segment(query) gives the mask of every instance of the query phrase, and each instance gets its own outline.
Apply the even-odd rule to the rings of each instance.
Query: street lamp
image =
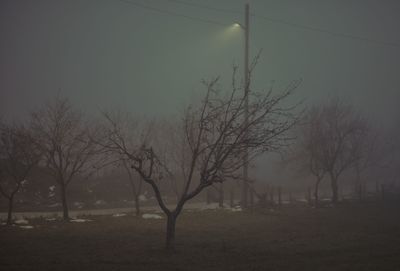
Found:
[[[235,28],[239,28],[239,27],[243,29],[245,28],[239,23],[235,22],[232,26]]]
[[[242,28],[245,32],[244,60],[244,81],[245,103],[245,124],[246,128],[248,125],[249,109],[248,111],[249,103],[249,88],[250,84],[249,67],[249,4],[248,1],[245,5],[245,25],[243,26],[238,23],[234,24]],[[248,152],[246,148],[244,156],[243,174],[243,178],[242,197],[241,202],[243,209],[248,207],[247,203],[248,185]],[[247,129],[245,135],[247,138]]]
[[[245,3],[245,23],[243,26],[241,23],[235,22],[232,24],[231,29],[237,29],[241,28],[244,32],[245,36],[244,43],[244,82],[245,102],[244,107],[245,105],[244,123],[246,127],[248,126],[249,111],[248,106],[249,108],[249,88],[250,84],[249,67],[249,3]],[[247,201],[248,189],[249,191],[248,182],[248,152],[246,148],[244,155],[243,172],[243,178],[241,198],[241,205],[243,209],[248,207]],[[247,137],[247,129],[246,129],[245,133],[245,137]]]

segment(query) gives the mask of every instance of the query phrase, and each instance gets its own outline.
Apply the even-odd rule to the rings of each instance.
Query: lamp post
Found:
[[[248,126],[248,116],[249,94],[250,78],[249,71],[249,4],[248,1],[245,5],[245,23],[244,27],[245,35],[244,58],[244,80],[245,102],[245,118],[244,122],[246,127]],[[248,190],[248,152],[246,148],[244,156],[243,174],[242,195],[241,204],[244,209],[248,207],[247,200]],[[247,130],[244,135],[247,137]]]
[[[233,27],[239,27],[244,30],[245,37],[244,42],[244,82],[245,104],[244,125],[247,127],[248,125],[249,109],[248,111],[249,101],[249,93],[250,89],[249,88],[250,84],[249,63],[249,5],[248,1],[245,5],[245,24],[243,25],[239,23],[234,23]],[[241,199],[241,207],[245,209],[248,205],[247,199],[249,187],[248,186],[248,152],[246,148],[243,159],[244,160],[243,167],[243,177]],[[246,129],[245,133],[245,137],[247,137],[247,129]]]

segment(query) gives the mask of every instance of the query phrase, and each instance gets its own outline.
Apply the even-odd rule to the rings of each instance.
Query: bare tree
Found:
[[[299,82],[294,82],[281,94],[273,95],[272,91],[258,93],[254,92],[249,96],[248,117],[248,122],[244,121],[246,107],[245,103],[248,93],[243,93],[233,79],[232,90],[228,94],[217,90],[218,78],[203,83],[206,88],[206,95],[198,105],[191,105],[185,111],[178,129],[183,137],[181,142],[189,151],[190,155],[180,158],[186,161],[183,167],[185,177],[178,202],[174,208],[168,208],[160,190],[160,185],[165,176],[169,174],[171,170],[167,163],[170,159],[161,159],[157,149],[157,140],[168,140],[168,135],[163,135],[157,139],[151,140],[144,138],[135,145],[127,144],[126,140],[121,132],[121,127],[117,121],[107,116],[108,125],[105,129],[105,145],[109,150],[123,154],[130,160],[132,168],[138,172],[145,182],[151,186],[160,207],[167,217],[166,242],[166,247],[171,250],[174,246],[176,221],[185,203],[196,196],[205,188],[217,183],[221,183],[229,179],[236,179],[241,177],[239,169],[246,163],[263,153],[277,149],[286,144],[288,139],[286,133],[297,121],[293,111],[293,107],[286,107],[281,104],[293,91],[297,87]],[[244,160],[245,149],[248,154],[248,161]],[[235,78],[236,69],[235,67],[233,78]]]
[[[356,175],[356,181],[355,185],[359,200],[363,200],[366,190],[366,179],[365,173],[374,167],[378,166],[382,157],[382,155],[380,143],[378,135],[366,121],[364,121],[360,128],[358,132],[353,134],[351,138],[352,150],[352,154],[354,158],[354,165],[353,165]]]
[[[69,101],[64,98],[57,97],[51,102],[46,104],[42,109],[32,113],[32,128],[35,132],[35,136],[39,141],[45,160],[48,169],[60,189],[60,193],[64,220],[69,220],[69,216],[67,200],[67,189],[72,180],[77,177],[87,177],[99,168],[99,164],[94,160],[98,158],[99,151],[97,143],[96,145],[91,138],[88,124],[84,122],[82,115],[73,109]]]
[[[8,201],[8,208],[7,225],[12,224],[12,215],[14,199],[15,195],[18,193],[34,167],[38,164],[41,156],[41,154],[37,145],[32,136],[31,132],[22,125],[14,125],[0,124],[0,192]]]
[[[139,135],[135,133],[141,128],[139,128],[141,124],[137,119],[133,118],[130,114],[118,111],[112,114],[107,112],[103,112],[103,116],[107,119],[113,120],[118,123],[119,127],[118,134],[124,138],[125,147],[135,145],[139,139],[139,141],[145,137],[149,137],[151,129],[148,130],[146,134]],[[120,152],[116,151],[110,151],[110,148],[106,148],[107,156],[109,156],[109,163],[114,164],[118,166],[122,166],[124,170],[128,176],[129,185],[131,186],[132,193],[135,204],[135,209],[137,217],[141,213],[140,206],[140,197],[142,190],[143,184],[143,180],[141,176],[131,167],[130,162],[126,155]],[[104,147],[102,142],[97,139],[99,138],[91,138],[97,145]],[[151,125],[149,123],[149,128]]]
[[[315,177],[314,194],[314,206],[317,207],[319,206],[319,186],[321,182],[326,174],[326,169],[323,164],[324,156],[323,149],[320,145],[324,144],[324,139],[321,132],[322,117],[318,109],[314,107],[309,110],[305,116],[305,120],[303,125],[299,127],[300,129],[300,134],[298,143],[295,147],[295,159],[301,163],[301,168],[309,173]]]
[[[310,117],[313,123],[310,127],[310,139],[308,143],[308,151],[313,159],[310,163],[310,170],[318,178],[322,178],[325,172],[329,175],[331,183],[332,195],[332,203],[336,204],[338,200],[338,179],[344,171],[354,166],[355,162],[357,161],[357,157],[354,153],[357,151],[357,147],[354,143],[354,138],[359,137],[363,133],[365,122],[357,115],[352,107],[344,104],[338,100],[331,100],[328,104],[318,107],[313,108],[310,112]]]
[[[143,183],[142,179],[140,176],[136,176],[137,174],[129,165],[129,161],[122,159],[121,162],[122,165],[128,175],[129,184],[130,184],[135,203],[136,216],[139,216],[141,212],[140,207],[140,197],[142,189]]]

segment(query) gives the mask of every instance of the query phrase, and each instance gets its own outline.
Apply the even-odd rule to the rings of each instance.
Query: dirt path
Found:
[[[126,207],[124,208],[95,209],[69,210],[70,217],[74,217],[86,215],[110,215],[119,213],[123,213],[134,212],[134,207]],[[13,215],[14,219],[27,218],[52,217],[62,217],[62,211],[47,211],[45,212],[14,212]],[[189,203],[185,204],[184,209],[201,209],[206,204],[201,202],[197,202],[195,203]],[[142,212],[162,212],[159,206],[146,206],[141,208]],[[0,219],[3,220],[7,218],[7,213],[3,212],[0,215]],[[175,205],[168,205],[168,208],[172,209]]]

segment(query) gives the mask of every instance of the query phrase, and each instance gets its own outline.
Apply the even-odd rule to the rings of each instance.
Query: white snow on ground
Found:
[[[239,206],[229,209],[233,212],[241,212],[242,210],[243,209]]]
[[[217,203],[211,203],[209,204],[205,204],[202,208],[201,206],[201,210],[214,210],[219,208],[219,204]]]
[[[50,198],[55,196],[55,186],[53,185],[54,186],[50,186],[49,189],[48,197]]]
[[[107,203],[103,200],[97,200],[94,204],[98,206],[103,205],[104,205]]]
[[[229,210],[233,212],[238,212],[242,211],[242,208],[239,206],[234,207],[232,208],[226,205],[223,205],[225,206],[221,208],[218,203],[209,203],[211,204],[206,204],[201,207],[200,210],[219,210],[217,209],[224,210]]]
[[[28,225],[26,226],[19,226],[19,228],[24,229],[32,229],[35,227]]]
[[[52,222],[50,221],[55,221],[58,219],[54,218],[46,218],[46,221]]]
[[[74,222],[79,223],[89,222],[93,220],[87,219],[71,219],[70,222]]]
[[[30,223],[26,220],[22,218],[13,222],[16,224],[21,225],[25,224],[29,224]]]
[[[74,206],[80,209],[81,208],[85,205],[84,204],[83,202],[74,202]]]
[[[155,214],[143,214],[142,217],[144,219],[162,219],[163,217],[159,215]]]
[[[116,213],[118,214],[114,214],[111,216],[116,217],[122,217],[127,215],[124,213]]]
[[[308,203],[308,200],[306,199],[298,199],[295,201],[303,203]]]

